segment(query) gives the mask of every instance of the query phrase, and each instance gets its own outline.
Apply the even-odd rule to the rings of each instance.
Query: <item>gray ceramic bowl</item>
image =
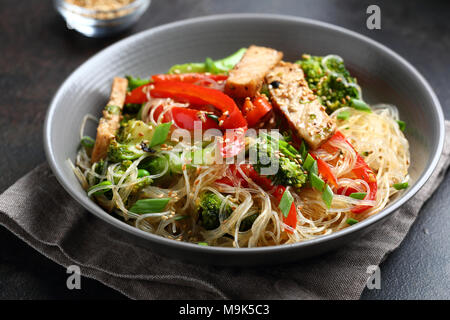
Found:
[[[336,248],[360,236],[366,231],[377,227],[378,223],[387,217],[415,194],[429,178],[435,167],[442,151],[444,135],[444,119],[440,105],[433,91],[424,79],[409,63],[389,49],[361,35],[333,25],[301,18],[273,15],[235,14],[205,17],[173,23],[148,30],[122,40],[97,54],[77,69],[59,88],[49,108],[45,125],[44,142],[48,161],[61,185],[86,209],[129,235],[130,242],[149,247],[162,254],[193,262],[226,265],[251,265],[274,264],[301,259]],[[290,245],[248,249],[218,248],[201,246],[169,240],[134,228],[109,215],[88,197],[65,162],[67,158],[74,159],[79,143],[79,129],[83,117],[87,112],[99,116],[108,96],[112,77],[128,74],[145,77],[155,73],[166,72],[171,65],[184,62],[201,61],[206,57],[221,58],[251,43],[275,48],[284,52],[286,61],[295,61],[304,53],[323,55],[332,53],[340,55],[360,82],[366,100],[371,103],[387,102],[398,106],[401,117],[407,124],[406,135],[410,143],[411,157],[410,175],[412,180],[409,188],[378,214],[347,229],[309,241]],[[91,136],[95,136],[95,128],[89,128]]]

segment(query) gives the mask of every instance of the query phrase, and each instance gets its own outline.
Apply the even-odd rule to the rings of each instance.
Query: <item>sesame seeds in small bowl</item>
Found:
[[[120,32],[132,26],[142,15],[146,11],[150,4],[151,0],[54,0],[55,7],[65,20],[68,28],[73,29],[88,37],[106,37]]]

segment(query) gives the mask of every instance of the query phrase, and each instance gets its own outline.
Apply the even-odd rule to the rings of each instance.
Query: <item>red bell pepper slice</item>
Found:
[[[158,74],[151,77],[156,84],[157,82],[172,81],[188,83],[196,84],[204,86],[208,86],[212,83],[208,80],[220,81],[224,81],[229,77],[226,75],[218,75],[203,73],[186,73],[182,74]]]
[[[190,130],[194,130],[194,121],[202,121],[202,130],[207,130],[213,128],[219,129],[219,127],[216,121],[206,116],[206,114],[202,111],[197,110],[188,108],[178,107],[172,107],[171,112],[173,120],[177,126],[183,129]]]
[[[320,174],[325,180],[328,184],[331,184],[337,188],[338,186],[337,179],[331,170],[329,165],[323,160],[315,155],[314,153],[310,153],[313,158],[317,161],[318,169],[318,170]]]
[[[352,171],[356,178],[364,180],[370,187],[370,191],[363,200],[375,200],[377,191],[377,182],[376,177],[374,173],[361,156],[357,153],[355,149],[340,131],[336,131],[334,135],[325,143],[320,147],[323,149],[331,153],[337,151],[336,147],[332,146],[332,141],[343,141],[349,145],[353,149],[357,155],[357,159],[354,167]],[[367,205],[361,205],[354,207],[351,211],[354,213],[360,213],[372,207]],[[347,194],[349,191],[347,189]]]
[[[130,92],[127,93],[125,100],[125,104],[131,103],[136,104],[141,104],[148,101],[149,100],[147,94],[150,89],[151,83],[140,86],[134,89]]]
[[[252,180],[264,190],[269,190],[273,188],[272,180],[266,177],[262,176],[254,169],[252,165],[248,164],[241,164],[240,167],[244,174]],[[237,169],[237,166],[234,164],[230,164],[229,168],[232,174],[240,183],[244,187],[248,187],[248,182],[245,180]],[[216,182],[226,184],[234,187],[233,181],[230,177],[224,176],[223,178],[216,180]]]
[[[287,218],[283,214],[283,222],[290,227],[295,230],[297,225],[297,213],[294,201],[291,205]],[[275,190],[274,194],[275,198],[279,201],[277,202],[280,203],[283,195],[286,190],[286,187],[279,185]],[[285,229],[285,231],[292,234],[294,232],[293,231],[289,229]]]
[[[256,171],[252,165],[248,164],[239,165],[244,174],[251,179],[264,190],[268,191],[274,188],[273,182],[269,178],[262,176]],[[283,217],[283,222],[295,230],[297,223],[297,212],[295,207],[295,203],[292,203],[290,210],[287,217]],[[248,187],[248,182],[245,180],[237,169],[236,165],[232,164],[229,167],[229,168],[234,178],[237,179],[242,187]],[[286,189],[286,187],[279,185],[277,185],[273,193],[279,204]],[[216,180],[217,183],[221,183],[226,184],[230,186],[234,186],[233,179],[227,176],[225,176],[220,179]],[[286,229],[286,232],[293,233],[290,229]]]
[[[243,109],[243,113],[247,121],[249,127],[253,127],[257,125],[264,116],[269,113],[272,109],[272,105],[268,100],[265,95],[255,97],[253,100],[248,99],[244,102]]]
[[[177,101],[186,102],[196,105],[212,105],[221,111],[223,113],[219,118],[219,125],[221,129],[229,129],[246,127],[247,123],[241,112],[235,103],[233,99],[228,96],[221,91],[196,85],[189,83],[165,81],[163,82],[154,83],[154,88],[150,91],[151,97],[162,98],[171,98]]]

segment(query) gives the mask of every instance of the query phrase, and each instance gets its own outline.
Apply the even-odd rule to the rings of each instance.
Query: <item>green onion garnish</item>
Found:
[[[300,146],[300,150],[299,151],[302,157],[302,159],[305,159],[307,157],[308,151],[307,147],[304,141],[303,140]]]
[[[163,123],[157,126],[155,129],[151,142],[149,146],[150,148],[163,143],[167,140],[167,137],[172,124],[172,122],[166,122],[168,123]]]
[[[210,118],[216,122],[217,123],[219,123],[219,116],[218,116],[214,114],[208,114],[206,115],[209,119]]]
[[[130,91],[134,90],[136,88],[146,84],[150,83],[150,79],[142,79],[138,77],[133,77],[128,75],[124,77],[128,80],[128,89],[126,90]]]
[[[399,124],[399,128],[402,132],[403,131],[406,129],[406,123],[404,121],[398,120],[397,119],[398,126]]]
[[[155,213],[162,212],[166,207],[170,199],[171,198],[159,198],[155,199],[145,199],[139,200],[128,210],[134,213],[140,214],[149,213]]]
[[[308,153],[305,160],[303,164],[303,168],[308,171],[310,171],[310,170],[313,165],[315,161],[313,157]]]
[[[343,110],[345,111],[341,111],[337,116],[337,119],[342,120],[347,120],[350,116],[350,111],[348,110]]]
[[[279,204],[279,207],[281,211],[285,218],[287,218],[293,202],[294,202],[294,199],[291,194],[287,189],[283,194],[283,195]]]
[[[208,246],[208,243],[204,242],[199,242],[196,244],[203,246]]]
[[[330,186],[326,185],[326,186],[322,194],[322,198],[328,208],[332,207],[331,206],[332,201],[333,197],[333,192]]]
[[[318,175],[314,173],[310,173],[310,179],[312,187],[316,189],[317,191],[321,191],[324,189],[325,183]]]
[[[318,175],[318,165],[316,160],[315,159],[311,167],[310,168],[309,172]]]
[[[409,183],[407,182],[403,182],[405,183],[397,183],[393,185],[396,190],[400,190],[405,189],[409,186]]]
[[[353,218],[348,218],[346,221],[347,224],[352,225],[353,225],[359,222],[359,221]]]
[[[88,136],[83,136],[83,137],[80,142],[83,147],[90,148],[94,147],[95,141],[95,140]]]
[[[187,218],[190,216],[184,215],[180,215],[182,216],[178,216],[174,218],[175,221],[179,221]]]
[[[367,193],[363,192],[354,192],[356,193],[352,193],[348,196],[355,199],[362,200],[366,197]]]
[[[138,169],[138,178],[143,178],[141,177],[149,176],[150,174],[147,170],[143,169]]]
[[[94,189],[100,186],[108,186],[113,184],[110,181],[106,180],[105,180],[91,187],[87,190],[88,193]],[[100,195],[110,190],[110,188],[104,188],[106,189],[102,189],[93,193],[93,195]]]
[[[369,113],[372,111],[370,107],[363,101],[359,99],[351,99],[351,106],[355,109],[362,111],[369,112]]]

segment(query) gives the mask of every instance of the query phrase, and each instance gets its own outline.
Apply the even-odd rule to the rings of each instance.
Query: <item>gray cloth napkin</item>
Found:
[[[132,245],[124,234],[86,211],[64,191],[55,178],[46,163],[41,165],[19,180],[0,196],[0,223],[28,244],[50,259],[63,266],[76,265],[80,267],[82,275],[93,278],[131,298],[140,299],[346,299],[359,299],[369,276],[366,272],[369,265],[377,265],[393,250],[399,246],[415,219],[421,207],[441,182],[450,163],[450,122],[447,120],[444,153],[433,175],[423,188],[408,202],[375,229],[349,245],[321,257],[286,265],[254,268],[222,267],[189,264],[157,255],[148,249]]]

